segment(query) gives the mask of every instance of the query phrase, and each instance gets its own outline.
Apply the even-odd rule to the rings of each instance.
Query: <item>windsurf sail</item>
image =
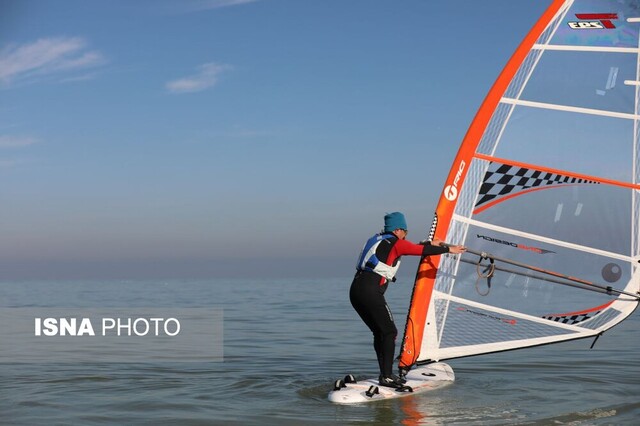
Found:
[[[640,1],[554,0],[520,45],[494,84],[469,128],[447,178],[437,207],[430,237],[469,247],[466,254],[424,258],[417,272],[400,355],[400,368],[409,368],[415,364],[541,345],[596,336],[624,320],[637,308],[640,288],[640,179],[639,130],[640,109]]]

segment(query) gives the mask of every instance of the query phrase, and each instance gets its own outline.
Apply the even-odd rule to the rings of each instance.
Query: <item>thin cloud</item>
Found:
[[[28,146],[38,142],[39,141],[35,138],[27,136],[0,136],[0,148],[16,148]]]
[[[14,83],[44,76],[75,71],[97,66],[107,62],[100,52],[88,50],[87,42],[83,39],[78,37],[70,38],[60,37],[58,38],[43,38],[31,43],[19,45],[13,45],[6,47],[0,51],[0,81],[3,86],[10,86]]]
[[[61,83],[69,83],[87,81],[93,80],[100,74],[96,72],[90,72],[92,73],[83,74],[66,78],[60,80]]]
[[[191,76],[168,82],[166,85],[166,89],[171,93],[178,94],[199,92],[212,87],[218,82],[218,77],[223,72],[232,69],[230,65],[211,63],[201,65],[197,69],[197,73]]]
[[[257,2],[259,0],[200,0],[191,2],[189,7],[191,11],[208,10],[236,6],[251,3]]]

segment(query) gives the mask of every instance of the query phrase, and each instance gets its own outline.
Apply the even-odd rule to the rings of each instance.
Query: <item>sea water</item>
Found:
[[[350,424],[505,425],[509,424],[608,425],[636,424],[640,414],[640,316],[639,312],[602,336],[591,350],[592,339],[449,361],[457,376],[453,385],[424,394],[354,406],[340,406],[326,401],[334,380],[350,373],[359,378],[378,376],[371,335],[349,304],[348,293],[351,277],[336,279],[273,279],[251,280],[229,279],[165,281],[8,282],[0,283],[0,308],[37,310],[51,308],[74,310],[148,308],[156,312],[207,309],[223,313],[214,320],[222,323],[223,334],[213,342],[222,346],[219,355],[203,361],[163,360],[161,353],[149,351],[143,360],[110,359],[99,345],[80,356],[69,353],[69,360],[42,357],[29,361],[0,357],[0,425],[267,425]],[[402,333],[412,282],[408,277],[391,285],[386,296]],[[10,353],[12,341],[0,341],[0,352]]]

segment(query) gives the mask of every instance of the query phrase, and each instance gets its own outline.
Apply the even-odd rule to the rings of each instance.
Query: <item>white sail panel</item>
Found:
[[[640,175],[638,153],[640,81],[640,20],[628,18],[640,18],[640,1],[555,0],[507,65],[476,116],[455,160],[436,213],[434,236],[470,248],[463,256],[442,255],[437,263],[425,260],[418,271],[405,334],[401,367],[424,362],[520,348],[594,336],[625,319],[638,306],[640,245],[638,236]]]

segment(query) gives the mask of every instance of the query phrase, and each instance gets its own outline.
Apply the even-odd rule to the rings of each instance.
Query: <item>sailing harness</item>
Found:
[[[356,267],[357,271],[369,271],[377,274],[389,281],[394,282],[396,273],[401,263],[399,259],[394,266],[388,265],[377,258],[376,251],[381,243],[388,242],[389,239],[396,238],[393,234],[376,234],[366,242],[360,255]]]

